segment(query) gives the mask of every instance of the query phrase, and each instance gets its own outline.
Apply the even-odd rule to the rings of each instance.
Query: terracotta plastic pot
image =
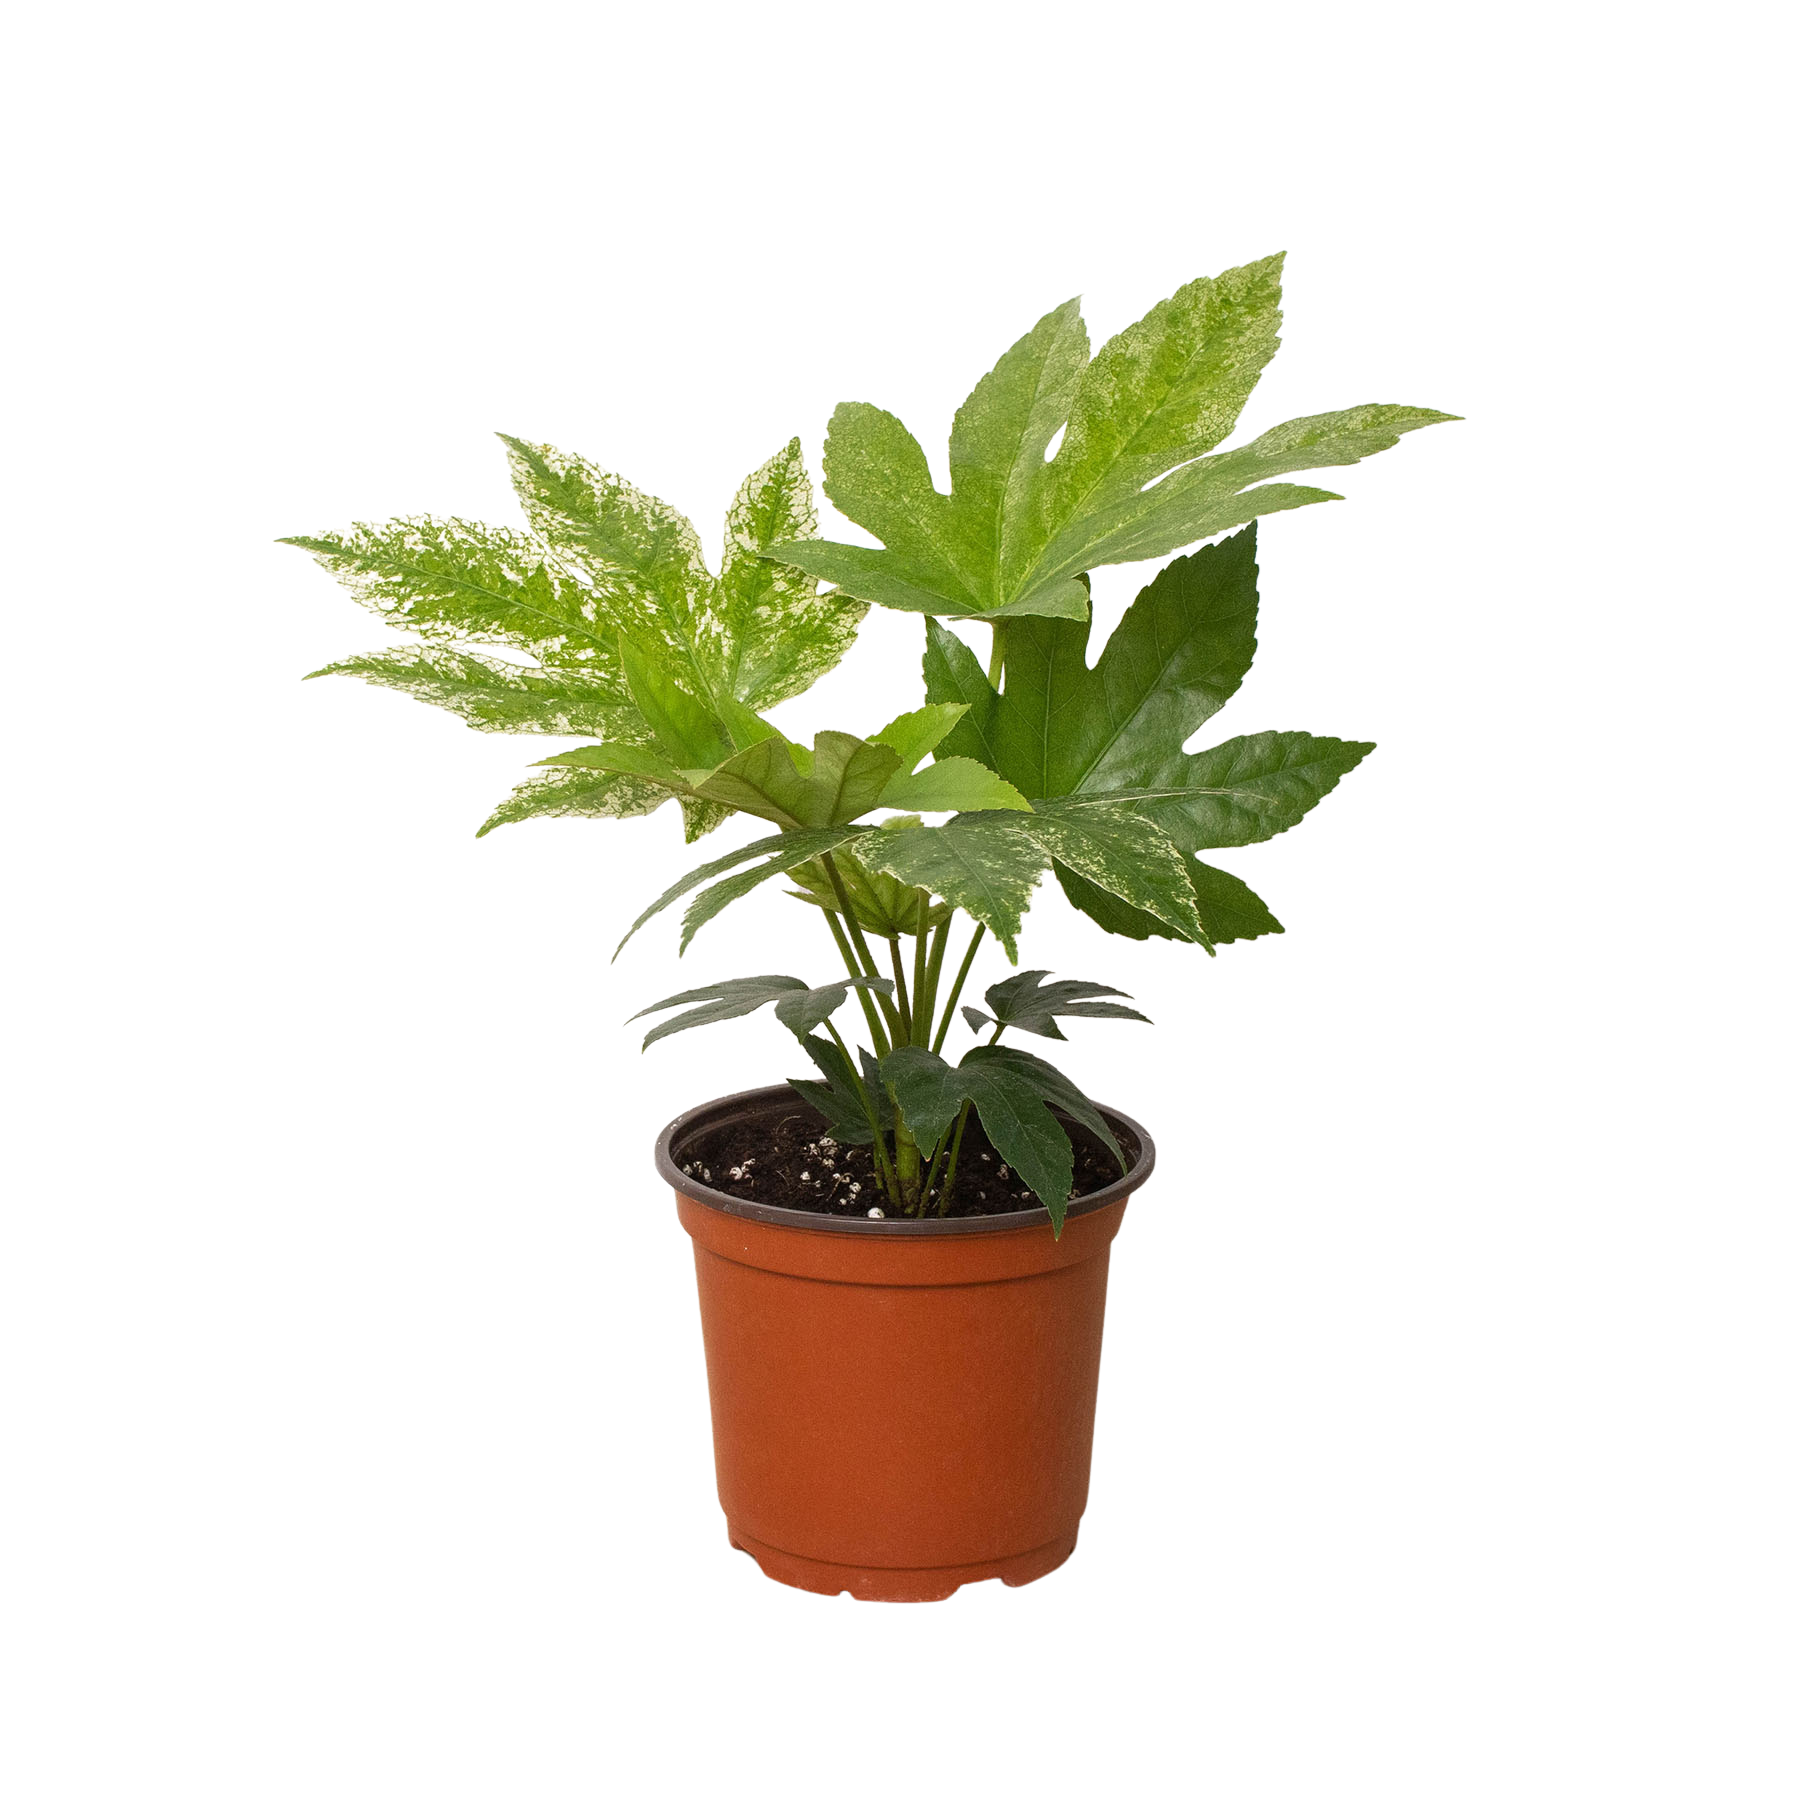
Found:
[[[1130,1193],[1151,1174],[1155,1149],[1140,1125],[1102,1108],[1126,1153],[1130,1173],[1106,1189],[1074,1202],[1059,1241],[1041,1210],[982,1218],[917,1221],[832,1217],[737,1200],[680,1173],[696,1142],[724,1123],[807,1111],[786,1087],[741,1093],[679,1116],[659,1136],[655,1159],[693,1241],[711,1401],[718,1489],[731,1540],[774,1579],[817,1592],[896,1601],[942,1600],[964,1583],[994,1577],[1017,1586],[1048,1573],[1071,1555],[1087,1497],[1109,1254]]]

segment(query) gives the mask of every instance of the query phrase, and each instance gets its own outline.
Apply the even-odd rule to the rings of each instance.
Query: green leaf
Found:
[[[526,779],[482,824],[475,835],[483,836],[500,826],[530,819],[555,817],[618,818],[644,816],[656,810],[669,798],[667,790],[621,772],[574,769],[553,769]]]
[[[987,600],[996,606],[1005,602],[1003,570],[1017,562],[1020,547],[1008,541],[1031,517],[1033,499],[1044,478],[1045,454],[1054,436],[1067,420],[1088,360],[1088,339],[1077,298],[1046,314],[977,384],[956,414],[951,434],[949,458],[954,496],[972,534],[986,533],[991,541],[984,562],[988,577]]]
[[[715,709],[682,687],[666,667],[622,637],[620,648],[621,665],[634,702],[666,759],[676,768],[710,770],[732,754],[733,744]]]
[[[1183,849],[1193,851],[1258,843],[1292,827],[1376,746],[1303,733],[1270,731],[1231,740],[1195,754],[1170,756],[1141,789],[1122,788],[1091,797],[1111,809],[1125,808],[1154,821]],[[1089,804],[1090,795],[1077,796],[1076,806]]]
[[[1093,1133],[1111,1152],[1122,1173],[1126,1168],[1124,1156],[1116,1137],[1097,1108],[1067,1076],[1046,1061],[1014,1046],[978,1046],[965,1054],[961,1067],[1003,1065],[1029,1082],[1047,1103],[1057,1106]]]
[[[965,645],[937,624],[928,625],[924,671],[929,698],[969,708],[942,746],[946,753],[975,752],[1033,802],[1033,814],[1007,823],[1031,835],[1053,860],[1070,901],[1108,930],[1132,937],[1169,936],[1213,945],[1281,929],[1264,904],[1236,878],[1194,862],[1194,852],[1262,840],[1294,825],[1373,747],[1299,733],[1263,733],[1190,754],[1182,746],[1238,688],[1255,652],[1256,596],[1255,527],[1172,563],[1142,591],[1089,668],[1087,624],[1028,618],[1007,625],[1005,691],[996,694]],[[1129,833],[1147,821],[1158,833],[1135,845]]]
[[[891,1052],[879,1065],[881,1078],[921,1145],[939,1141],[966,1100],[974,1106],[989,1141],[1049,1211],[1055,1231],[1060,1234],[1072,1189],[1073,1156],[1066,1128],[1049,1109],[1054,1105],[1087,1127],[1112,1151],[1123,1171],[1124,1159],[1115,1137],[1095,1107],[1064,1075],[1042,1060],[1011,1047],[985,1046],[969,1051],[955,1070],[930,1051],[911,1045]]]
[[[1023,971],[988,988],[986,996],[991,1015],[968,1006],[961,1009],[974,1030],[995,1023],[1055,1039],[1065,1038],[1055,1021],[1057,1017],[1121,1018],[1150,1023],[1144,1014],[1108,1001],[1104,996],[1130,997],[1114,987],[1078,980],[1043,983],[1048,970]]]
[[[720,622],[718,662],[723,690],[752,707],[765,709],[805,691],[837,664],[852,643],[867,606],[844,592],[820,593],[816,579],[767,555],[775,543],[811,538],[818,525],[799,438],[794,438],[745,480],[734,499],[725,521],[725,543],[716,607]]]
[[[577,571],[591,584],[610,626],[650,654],[691,691],[710,698],[716,691],[730,691],[721,676],[711,578],[691,523],[673,507],[577,456],[503,434],[515,488],[532,530],[572,572]]]
[[[280,539],[309,552],[348,588],[354,598],[390,624],[432,641],[512,645],[557,668],[579,668],[626,700],[617,665],[614,631],[592,590],[547,564],[545,547],[522,533],[453,519],[408,518],[379,525],[357,524],[349,532]]]
[[[869,741],[891,748],[900,759],[900,772],[909,773],[916,769],[925,756],[933,751],[954,728],[968,709],[964,706],[952,703],[930,705],[901,715],[870,737]]]
[[[692,526],[671,507],[575,456],[508,437],[515,483],[536,536],[455,520],[414,519],[285,541],[310,551],[381,618],[430,640],[431,646],[351,658],[317,673],[351,673],[449,708],[480,728],[593,735],[610,744],[660,743],[671,766],[704,771],[775,731],[754,710],[799,693],[840,658],[867,607],[846,592],[820,593],[815,580],[765,556],[771,544],[814,531],[817,519],[797,439],[746,479],[727,518],[725,558],[717,582],[708,574]],[[531,778],[483,826],[563,813],[606,816],[655,810],[651,789],[562,772]],[[728,816],[721,802],[684,793],[681,802],[690,842]],[[439,645],[503,643],[530,652],[542,667],[527,670]]]
[[[880,1063],[881,1076],[917,1142],[929,1150],[941,1141],[969,1096],[959,1072],[938,1055],[920,1046],[911,1045],[892,1050]]]
[[[1054,310],[1006,353],[959,409],[951,443],[952,494],[935,491],[920,446],[895,417],[869,405],[846,404],[834,412],[826,447],[826,490],[842,513],[883,541],[882,550],[818,541],[776,545],[771,553],[880,605],[941,616],[1085,618],[1088,606],[1075,578],[1101,565],[1157,557],[1265,514],[1338,496],[1268,479],[1295,469],[1340,466],[1390,447],[1402,433],[1452,418],[1424,408],[1369,406],[1289,422],[1237,451],[1207,456],[1227,436],[1278,343],[1281,256],[1191,282],[1102,347],[1090,363],[1075,301]],[[1059,425],[1067,427],[1054,457],[1044,458]]]
[[[1243,881],[1211,865],[1190,858],[1188,871],[1205,934],[1205,948],[1285,930],[1262,900]],[[1160,920],[1129,905],[1086,880],[1060,863],[1054,870],[1070,903],[1111,933],[1141,940],[1153,937],[1173,938],[1179,935]]]
[[[927,929],[934,928],[950,915],[947,908],[933,905],[928,892],[866,869],[850,847],[834,852],[834,859],[855,916],[866,931],[887,939],[917,933],[922,919]],[[800,891],[794,897],[841,915],[835,888],[821,862],[807,862],[788,872]],[[922,822],[915,814],[883,820],[877,829],[882,832],[919,829]]]
[[[1041,849],[1046,867],[1057,860],[1132,906],[1153,915],[1189,941],[1199,941],[1204,935],[1182,851],[1158,822],[1112,806],[1043,802],[1035,813],[1018,821],[1017,828]]]
[[[832,1135],[847,1143],[870,1144],[873,1140],[870,1098],[849,1060],[834,1041],[809,1035],[800,1042],[826,1079],[824,1084],[790,1077],[788,1085],[824,1116]]]
[[[734,979],[676,994],[644,1008],[632,1016],[632,1020],[679,1005],[701,1001],[689,1011],[657,1024],[644,1038],[642,1048],[647,1050],[654,1041],[684,1030],[747,1015],[770,1002],[807,989],[804,981],[788,976],[770,975]]]
[[[1254,528],[1172,563],[1138,594],[1090,669],[1088,624],[1030,620],[1007,626],[1005,696],[995,705],[989,730],[998,768],[1033,799],[1141,785],[1237,691],[1255,656],[1257,601],[1256,533]]]
[[[690,1010],[653,1028],[643,1041],[645,1050],[654,1041],[682,1030],[743,1016],[773,1001],[777,1020],[802,1039],[843,1005],[850,987],[873,987],[890,994],[894,984],[885,978],[849,977],[812,989],[795,977],[771,975],[730,980],[677,994],[641,1010],[634,1019],[678,1005],[701,1002]]]
[[[536,767],[584,769],[631,775],[677,794],[689,792],[690,784],[683,773],[669,764],[656,750],[632,744],[601,744],[580,746],[545,759]]]
[[[969,1052],[957,1072],[968,1097],[972,1100],[990,1143],[1046,1207],[1058,1236],[1065,1218],[1073,1184],[1073,1154],[1067,1132],[1046,1105],[1037,1085],[1021,1071],[997,1059],[1005,1054],[1003,1047]]]
[[[694,785],[699,795],[787,826],[815,828],[847,822],[876,806],[901,760],[891,748],[843,733],[824,730],[816,735],[811,752],[777,738],[764,739],[728,759]]]
[[[923,666],[926,690],[936,702],[961,704],[965,712],[942,743],[943,754],[968,756],[998,770],[1000,751],[996,728],[1000,699],[975,655],[959,637],[933,619],[926,619],[927,644]]]
[[[1031,805],[1016,788],[984,765],[966,757],[941,758],[916,773],[899,772],[888,781],[879,799],[882,806],[923,811],[969,812],[988,810],[1032,811]]]
[[[970,914],[992,931],[1015,961],[1018,928],[1034,887],[1048,860],[1044,852],[1017,828],[1024,815],[990,812],[957,815],[942,826],[895,833],[870,833],[857,844],[857,856],[866,868],[928,891]]]
[[[775,1013],[779,1022],[803,1039],[842,1006],[850,988],[869,989],[891,996],[894,990],[893,981],[882,977],[857,976],[848,977],[784,997],[776,1002]]]
[[[637,917],[615,951],[614,959],[642,926],[675,901],[704,884],[759,858],[768,858],[767,866],[754,872],[761,878],[781,873],[852,840],[867,828],[842,827],[829,830],[784,832],[761,838],[691,871],[667,889]]]
[[[617,681],[595,680],[571,671],[540,672],[488,657],[438,647],[410,645],[342,659],[310,673],[306,680],[329,675],[350,675],[448,710],[477,730],[628,739],[641,725]]]

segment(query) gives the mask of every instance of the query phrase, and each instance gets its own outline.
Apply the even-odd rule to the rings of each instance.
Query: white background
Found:
[[[1005,6],[39,7],[8,54],[7,564],[11,1175],[0,1267],[0,1786],[17,1799],[1097,1793],[1241,1797],[1790,1796],[1799,1791],[1791,1071],[1792,812],[1791,271],[1773,7]],[[282,536],[422,510],[513,520],[496,429],[575,448],[690,511],[709,543],[740,476],[847,397],[893,407],[939,459],[954,405],[1012,338],[1077,290],[1098,341],[1191,277],[1288,249],[1287,340],[1244,425],[1376,399],[1466,414],[1334,478],[1350,499],[1267,522],[1259,664],[1207,739],[1277,726],[1376,739],[1381,749],[1293,835],[1231,856],[1289,931],[1221,954],[1102,938],[1050,894],[1031,916],[1025,961],[1132,990],[1158,1026],[1080,1026],[1066,1066],[1159,1135],[1162,1162],[1117,1242],[1092,1498],[1077,1556],[1047,1581],[897,1609],[785,1590],[728,1549],[715,1498],[689,1248],[648,1159],[660,1123],[710,1095],[797,1072],[794,1049],[766,1017],[639,1053],[623,1016],[674,988],[742,972],[831,968],[816,918],[769,892],[711,927],[680,966],[667,923],[607,965],[627,919],[691,861],[673,818],[472,831],[545,743],[481,735],[397,696],[299,676],[386,635]],[[880,721],[915,700],[917,621],[876,615],[842,671],[780,716],[791,731]],[[1099,578],[1108,625],[1146,571]]]

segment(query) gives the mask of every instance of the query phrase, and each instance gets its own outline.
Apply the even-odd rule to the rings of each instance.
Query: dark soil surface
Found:
[[[872,1206],[887,1209],[869,1147],[843,1144],[830,1137],[819,1115],[798,1100],[790,1109],[773,1109],[755,1118],[730,1121],[681,1145],[676,1165],[697,1181],[736,1198],[800,1211],[865,1218]],[[1041,1202],[990,1146],[975,1115],[971,1115],[962,1143],[955,1190],[947,1216],[978,1217],[1034,1209]],[[1074,1160],[1073,1198],[1093,1193],[1119,1179],[1121,1172],[1110,1151],[1082,1125],[1069,1124]],[[1129,1161],[1133,1146],[1123,1143]]]

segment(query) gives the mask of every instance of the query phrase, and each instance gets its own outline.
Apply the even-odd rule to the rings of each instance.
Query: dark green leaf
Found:
[[[966,1096],[958,1072],[936,1054],[920,1046],[904,1046],[890,1052],[880,1063],[881,1077],[917,1142],[929,1153],[938,1144],[958,1114]]]
[[[873,989],[885,995],[893,994],[894,984],[890,979],[879,977],[849,977],[785,996],[775,1002],[775,1015],[779,1022],[802,1039],[824,1022],[844,1004],[850,988]]]
[[[689,872],[671,886],[637,917],[614,953],[614,957],[645,923],[678,899],[699,886],[760,857],[769,858],[768,865],[756,873],[761,878],[787,871],[800,863],[838,847],[861,834],[864,828],[844,827],[831,830],[785,832],[759,839]]]
[[[992,1022],[1059,1040],[1065,1035],[1055,1024],[1056,1017],[1121,1018],[1150,1022],[1141,1012],[1106,1001],[1103,996],[1130,997],[1121,990],[1096,983],[1073,980],[1044,983],[1048,970],[1022,971],[988,988],[986,997],[992,1016],[966,1006],[962,1012],[976,1030]]]
[[[771,1002],[795,993],[807,994],[805,982],[789,976],[770,975],[733,979],[676,994],[640,1010],[633,1019],[681,1005],[698,1002],[691,1010],[660,1023],[645,1036],[643,1049],[662,1038],[684,1030],[746,1015]]]
[[[845,1143],[872,1144],[874,1133],[870,1123],[869,1100],[848,1059],[834,1042],[814,1035],[801,1039],[802,1045],[826,1079],[823,1083],[789,1077],[788,1085],[825,1117],[830,1133]]]

